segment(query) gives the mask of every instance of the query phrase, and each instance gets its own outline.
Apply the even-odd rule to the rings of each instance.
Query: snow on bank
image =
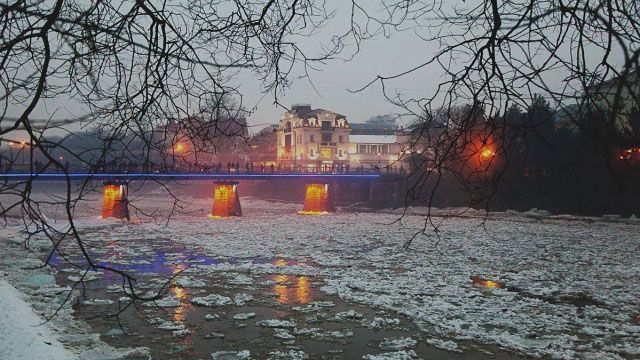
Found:
[[[4,251],[0,261],[0,303],[0,359],[75,359],[86,360],[149,359],[149,349],[144,347],[125,349],[114,348],[101,341],[99,335],[92,332],[87,323],[74,319],[71,305],[79,299],[79,291],[75,290],[70,295],[71,288],[57,286],[50,267],[39,267],[44,264],[37,258],[45,255],[48,248],[47,241],[32,239],[30,246],[33,252],[25,249],[21,239],[25,235],[19,233],[19,227],[0,227],[0,248]],[[105,300],[96,299],[87,301],[95,305],[103,305]],[[45,318],[51,317],[50,321],[45,324]],[[69,300],[61,306],[69,295]]]
[[[23,359],[27,360],[38,359],[77,359],[76,355],[68,351],[58,340],[51,329],[45,324],[43,319],[35,313],[29,304],[23,300],[20,292],[4,280],[0,278],[0,354],[2,358],[18,360]]]

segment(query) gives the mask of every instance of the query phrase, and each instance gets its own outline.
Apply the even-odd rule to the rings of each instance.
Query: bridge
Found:
[[[0,181],[10,182],[27,181],[103,181],[103,197],[102,218],[112,217],[122,219],[130,219],[128,203],[128,186],[131,181],[148,181],[208,180],[213,182],[213,205],[209,218],[221,218],[231,216],[241,216],[242,212],[240,202],[238,187],[240,180],[270,181],[298,179],[307,182],[303,209],[299,213],[305,215],[311,215],[335,212],[335,195],[338,182],[347,181],[362,181],[372,183],[383,178],[397,177],[397,174],[365,173],[321,173],[303,172],[291,173],[269,172],[241,172],[185,173],[135,172],[128,173],[114,172],[98,173],[82,172],[54,173],[6,172],[0,174]],[[371,184],[370,191],[373,195],[376,191]]]
[[[382,174],[374,173],[367,174],[359,173],[271,173],[270,172],[262,173],[227,172],[217,173],[165,173],[154,172],[150,173],[0,173],[0,180],[7,180],[21,181],[34,180],[94,180],[98,181],[119,180],[129,181],[142,180],[234,180],[281,180],[296,179],[334,181],[339,180],[372,180],[381,178]]]

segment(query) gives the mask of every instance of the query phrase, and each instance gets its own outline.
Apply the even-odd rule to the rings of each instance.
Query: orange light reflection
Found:
[[[308,276],[300,276],[280,274],[274,276],[273,279],[276,283],[274,286],[273,291],[277,296],[279,304],[308,304],[311,300],[311,292],[310,294],[311,285]],[[290,263],[297,264],[296,262],[290,262],[285,259],[280,258],[273,261],[273,264],[277,266],[288,266]]]
[[[186,319],[186,311],[188,306],[190,306],[186,301],[187,291],[186,293],[185,289],[178,286],[174,286],[171,290],[172,293],[175,298],[180,300],[180,306],[176,307],[173,314],[173,320],[176,322],[183,323]]]
[[[277,297],[280,304],[306,304],[311,301],[310,288],[310,282],[307,276],[281,275],[277,275],[273,278],[276,283],[273,290]],[[295,286],[294,282],[295,279]]]
[[[480,278],[481,277],[476,276],[472,276],[471,279],[473,284],[477,284],[488,288],[504,288],[504,284],[499,282],[494,281]]]

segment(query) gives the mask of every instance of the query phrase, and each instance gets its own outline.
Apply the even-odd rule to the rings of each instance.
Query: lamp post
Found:
[[[187,149],[187,147],[185,143],[181,141],[179,141],[174,144],[173,149],[173,156],[174,166],[175,166],[177,162],[178,167],[180,167],[183,165],[184,161],[184,157],[183,155]]]
[[[27,145],[25,141],[23,139],[20,143],[20,151],[22,154],[22,165],[25,166],[25,149]]]

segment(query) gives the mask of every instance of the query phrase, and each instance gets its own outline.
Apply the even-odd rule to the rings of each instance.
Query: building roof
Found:
[[[396,135],[349,135],[349,142],[353,143],[372,144],[389,144],[396,143]]]
[[[311,117],[317,118],[320,113],[329,112],[333,113],[333,112],[321,108],[317,109],[311,109],[311,107],[307,105],[293,105],[290,113],[297,115],[296,116],[301,119],[308,119]],[[345,116],[334,112],[336,118],[346,118]]]

